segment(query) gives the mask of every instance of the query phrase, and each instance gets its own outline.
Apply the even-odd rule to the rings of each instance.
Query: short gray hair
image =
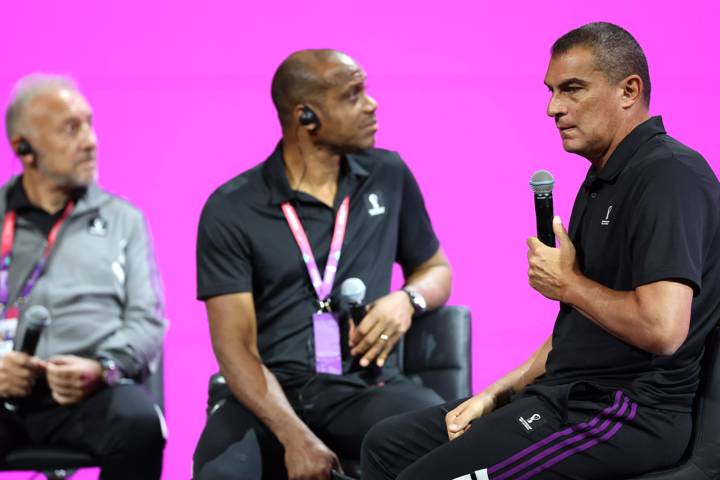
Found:
[[[5,115],[5,123],[6,133],[9,140],[18,135],[21,128],[22,118],[24,112],[27,106],[38,94],[54,88],[65,88],[77,90],[77,84],[70,76],[40,73],[34,73],[21,78],[15,85],[11,93]]]
[[[573,47],[586,47],[591,49],[594,55],[596,67],[612,82],[617,82],[631,75],[638,75],[643,81],[643,98],[645,105],[649,107],[651,92],[651,84],[647,59],[637,40],[626,30],[616,25],[605,22],[597,22],[584,25],[565,34],[554,43],[550,51],[553,57],[567,53]]]

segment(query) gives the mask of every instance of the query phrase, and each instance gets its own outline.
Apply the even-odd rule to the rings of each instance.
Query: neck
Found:
[[[27,170],[23,172],[22,181],[22,185],[31,204],[51,214],[55,214],[65,206],[70,197],[70,190],[66,188],[61,188],[49,181],[38,175]]]
[[[595,167],[597,171],[601,171],[619,145],[636,127],[650,118],[647,111],[643,111],[627,119],[620,127],[606,151],[594,158],[589,159]]]
[[[300,145],[299,143],[284,141],[283,146],[283,155],[285,166],[285,170],[291,189],[305,192],[316,197],[325,203],[332,206],[337,188],[340,166],[341,155],[325,149],[321,149],[311,144]]]

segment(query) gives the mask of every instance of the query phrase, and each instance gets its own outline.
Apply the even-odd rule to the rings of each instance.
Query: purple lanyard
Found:
[[[8,309],[9,293],[9,271],[11,263],[11,256],[15,233],[16,221],[17,216],[15,211],[11,211],[6,213],[2,231],[2,247],[0,253],[0,316],[5,309],[12,310],[13,316],[17,315],[17,308]],[[21,290],[19,300],[26,299],[30,294],[37,283],[44,270],[51,253],[56,243],[59,232],[63,224],[72,212],[75,206],[73,201],[69,201],[60,218],[51,229],[45,250],[43,255],[35,266]],[[18,302],[14,305],[17,306]]]
[[[283,203],[281,207],[305,262],[310,278],[320,303],[321,310],[329,310],[328,298],[331,293],[336,274],[347,225],[349,210],[349,197],[345,197],[337,213],[333,236],[331,241],[330,250],[323,278],[321,278],[318,266],[314,257],[309,240],[294,207],[288,202]]]

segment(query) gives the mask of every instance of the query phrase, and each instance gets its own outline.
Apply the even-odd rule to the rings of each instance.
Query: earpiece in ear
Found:
[[[299,123],[304,126],[314,125],[313,132],[320,128],[320,123],[319,119],[313,110],[308,107],[309,106],[304,106],[300,115],[299,119]]]
[[[16,152],[18,156],[25,156],[30,155],[34,156],[35,153],[32,147],[27,140],[23,138],[18,143]]]

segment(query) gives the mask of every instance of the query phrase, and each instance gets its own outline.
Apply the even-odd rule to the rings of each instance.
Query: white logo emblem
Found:
[[[108,226],[106,221],[98,216],[91,219],[88,228],[89,233],[96,236],[104,236],[107,234],[107,230]]]
[[[537,414],[534,414],[530,417],[526,419],[522,417],[521,417],[517,420],[522,424],[525,429],[529,431],[533,430],[532,426],[530,424],[541,419],[541,418],[540,414],[535,413]]]
[[[606,226],[610,224],[610,220],[609,218],[613,207],[614,206],[610,205],[607,210],[607,211],[605,218],[601,221],[601,225],[603,226]]]
[[[371,216],[375,216],[380,215],[385,213],[385,207],[379,204],[379,198],[377,194],[372,193],[368,196],[368,200],[372,207],[367,211]]]

